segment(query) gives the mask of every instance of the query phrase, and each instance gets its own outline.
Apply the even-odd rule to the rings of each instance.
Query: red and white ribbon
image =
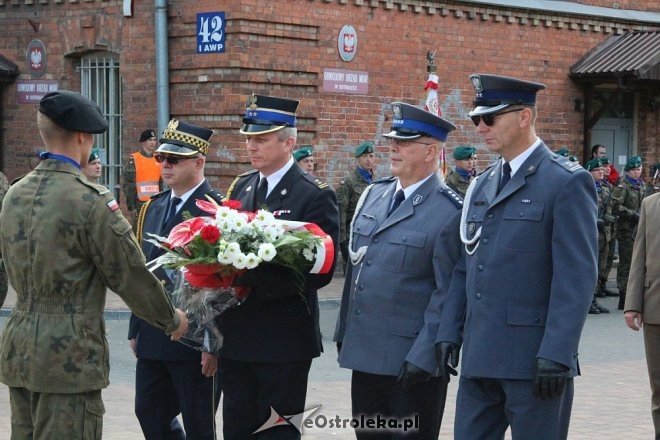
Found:
[[[312,223],[284,220],[277,220],[280,222],[286,227],[291,230],[305,230],[322,240],[316,245],[316,255],[314,263],[310,273],[317,274],[326,274],[331,270],[335,253],[333,239],[321,229],[318,225]]]

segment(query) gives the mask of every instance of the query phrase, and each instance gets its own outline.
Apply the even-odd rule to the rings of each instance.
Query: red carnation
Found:
[[[227,207],[231,209],[238,210],[240,210],[242,205],[240,201],[236,200],[226,200],[222,202],[222,206]]]
[[[205,225],[200,231],[200,235],[203,240],[211,244],[215,244],[219,240],[221,233],[219,229],[214,225]]]

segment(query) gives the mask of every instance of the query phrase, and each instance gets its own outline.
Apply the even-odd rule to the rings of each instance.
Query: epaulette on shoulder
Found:
[[[303,178],[309,182],[310,182],[316,187],[320,189],[325,189],[329,188],[328,184],[325,182],[307,173],[303,172],[302,174]]]
[[[92,189],[98,193],[99,195],[103,195],[109,193],[110,191],[105,186],[88,181],[84,176],[80,175],[81,176],[77,176],[77,180],[84,185]]]
[[[164,190],[149,197],[152,199],[156,199],[161,197],[169,193],[169,190]]]
[[[456,207],[460,209],[462,208],[464,203],[462,197],[450,188],[446,186],[442,186],[440,190],[440,192],[446,196]]]
[[[218,191],[214,189],[211,189],[206,195],[211,198],[220,203],[222,200],[224,196]]]
[[[566,157],[554,154],[551,156],[551,160],[556,164],[570,173],[574,173],[583,168],[578,162],[573,162],[569,160]]]
[[[238,175],[237,177],[242,177],[249,176],[253,174],[258,173],[259,171],[255,169],[253,169]]]
[[[396,180],[396,177],[394,176],[391,176],[383,178],[373,181],[372,184],[379,184],[386,183],[390,183]]]

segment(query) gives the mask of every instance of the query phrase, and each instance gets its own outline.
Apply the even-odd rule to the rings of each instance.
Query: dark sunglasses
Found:
[[[478,126],[482,119],[486,126],[491,127],[494,125],[496,116],[514,112],[518,112],[523,110],[523,107],[518,109],[514,109],[512,110],[489,114],[472,116],[470,117],[474,124]]]
[[[166,161],[168,163],[172,165],[176,165],[177,164],[181,161],[191,159],[195,159],[198,157],[180,157],[166,156],[158,154],[157,154],[153,156],[157,163],[162,163]]]

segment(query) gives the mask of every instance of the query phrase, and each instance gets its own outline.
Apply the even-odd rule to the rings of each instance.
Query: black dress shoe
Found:
[[[605,291],[603,290],[599,290],[595,293],[595,297],[600,298],[606,298],[607,295]],[[615,295],[618,296],[618,295],[619,294]]]
[[[595,306],[595,305],[592,301],[592,303],[590,306],[588,313],[591,314],[599,314],[601,313],[599,309]]]
[[[594,302],[593,305],[594,306],[598,309],[599,313],[605,314],[610,313],[609,309],[608,309],[605,307],[596,302]]]

